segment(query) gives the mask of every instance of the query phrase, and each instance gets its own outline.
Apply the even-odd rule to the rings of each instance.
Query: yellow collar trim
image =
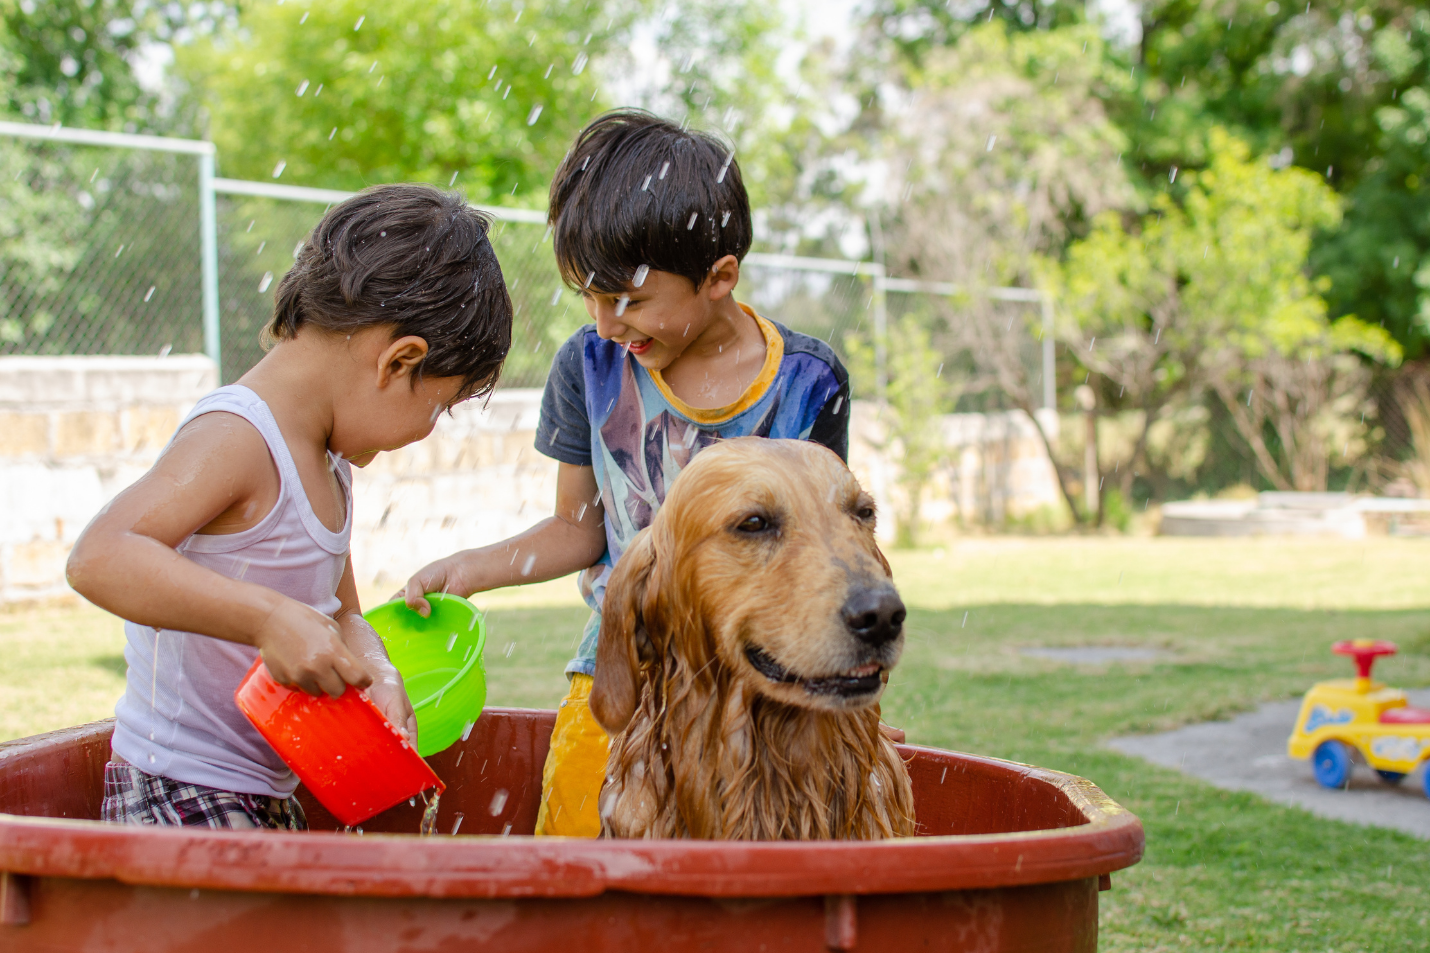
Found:
[[[756,321],[765,341],[766,353],[761,371],[736,402],[720,408],[700,408],[689,405],[674,394],[664,380],[659,370],[648,371],[659,392],[679,413],[698,424],[706,425],[726,422],[751,407],[763,397],[773,382],[781,364],[783,356],[783,339],[778,329],[747,305],[740,303],[739,307]]]

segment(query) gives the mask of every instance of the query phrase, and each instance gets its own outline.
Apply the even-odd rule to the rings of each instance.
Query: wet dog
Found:
[[[874,539],[874,502],[834,453],[812,442],[753,438],[733,439],[702,451],[673,484],[659,513],[620,559],[605,594],[591,709],[613,738],[600,804],[603,836],[720,839],[871,839],[914,834],[911,782],[895,748],[879,729],[879,699],[902,650],[905,609],[891,581],[890,569]]]

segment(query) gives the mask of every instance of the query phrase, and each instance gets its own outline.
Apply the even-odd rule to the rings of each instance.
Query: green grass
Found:
[[[1104,739],[1227,716],[1269,700],[1296,697],[1317,679],[1347,674],[1347,662],[1328,653],[1332,640],[1369,635],[1398,641],[1402,654],[1381,662],[1376,674],[1404,688],[1430,685],[1430,593],[1423,580],[1430,542],[1379,539],[1360,543],[1305,541],[1054,540],[974,540],[939,551],[890,554],[898,583],[911,609],[907,651],[886,695],[885,719],[906,728],[912,741],[1026,761],[1087,776],[1142,818],[1149,838],[1145,860],[1114,878],[1114,890],[1101,896],[1103,951],[1223,950],[1346,951],[1430,950],[1430,853],[1425,842],[1393,832],[1328,821],[1245,794],[1228,792],[1104,748]],[[0,615],[0,736],[14,736],[106,716],[122,687],[119,624],[89,608]],[[489,704],[551,707],[565,690],[561,672],[586,616],[568,580],[477,599],[488,610]],[[1019,655],[1022,645],[1153,645],[1168,655],[1153,663],[1071,666]]]

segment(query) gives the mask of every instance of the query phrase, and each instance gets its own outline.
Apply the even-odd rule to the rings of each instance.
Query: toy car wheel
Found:
[[[1384,782],[1391,785],[1397,785],[1401,783],[1407,775],[1405,773],[1386,770],[1377,769],[1377,773]]]
[[[1350,775],[1352,764],[1350,752],[1345,744],[1336,740],[1329,740],[1320,744],[1315,750],[1312,757],[1313,772],[1317,782],[1326,788],[1337,789],[1345,787]]]

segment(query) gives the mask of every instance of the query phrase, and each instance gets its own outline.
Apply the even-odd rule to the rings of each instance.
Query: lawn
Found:
[[[890,554],[897,580],[910,609],[908,648],[886,696],[885,719],[906,728],[912,741],[1011,758],[1086,775],[1142,818],[1148,837],[1147,857],[1102,895],[1102,951],[1220,950],[1335,951],[1430,950],[1430,853],[1425,842],[1397,833],[1327,821],[1247,795],[1230,793],[1101,747],[1102,739],[1225,716],[1267,700],[1295,697],[1316,679],[1346,674],[1348,662],[1328,653],[1334,639],[1369,635],[1396,640],[1402,654],[1382,662],[1376,674],[1405,687],[1430,686],[1430,595],[1420,577],[1430,542],[1384,539],[1350,542],[1075,539],[970,541],[938,551]],[[117,621],[86,607],[0,615],[0,737],[11,737],[107,716],[122,686],[122,634]],[[492,704],[551,707],[565,688],[560,672],[586,614],[565,580],[477,600],[490,610],[487,660]],[[1022,645],[1149,645],[1167,653],[1157,662],[1074,667],[1018,654]]]

